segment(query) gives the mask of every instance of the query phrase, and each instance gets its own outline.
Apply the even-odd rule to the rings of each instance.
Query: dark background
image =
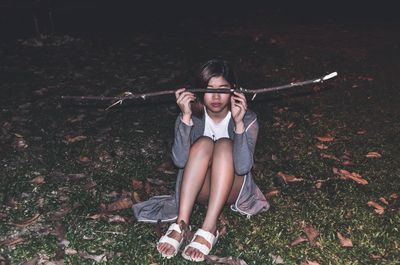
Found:
[[[243,23],[249,18],[261,20],[265,23],[272,23],[276,24],[285,23],[315,24],[328,23],[341,23],[366,26],[380,24],[400,25],[395,1],[240,1],[128,1],[69,0],[37,1],[26,0],[0,0],[0,33],[3,38],[12,37],[28,37],[34,35],[35,31],[32,14],[37,15],[42,33],[50,32],[48,22],[48,13],[50,9],[53,19],[55,34],[90,34],[142,32],[178,32],[194,30],[204,30],[220,25],[225,25]]]

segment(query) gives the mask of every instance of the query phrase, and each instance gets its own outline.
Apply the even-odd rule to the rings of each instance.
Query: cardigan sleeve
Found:
[[[251,171],[252,166],[253,168],[254,159],[253,157],[259,129],[259,125],[256,116],[246,128],[244,132],[240,134],[234,133],[233,148],[233,152],[234,168],[236,175],[244,175]]]
[[[193,123],[190,125],[185,124],[182,120],[180,115],[179,115],[176,120],[175,125],[175,133],[174,140],[172,148],[172,159],[175,165],[179,168],[184,168],[188,159],[191,141],[190,138],[191,131],[193,127]]]

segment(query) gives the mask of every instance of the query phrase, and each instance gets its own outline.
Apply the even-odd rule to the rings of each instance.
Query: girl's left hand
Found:
[[[247,101],[243,93],[235,92],[234,93],[231,97],[231,109],[232,117],[234,120],[236,128],[244,126],[243,125],[243,118],[247,110]]]

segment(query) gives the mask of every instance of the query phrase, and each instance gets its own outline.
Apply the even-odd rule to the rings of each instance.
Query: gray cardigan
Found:
[[[182,122],[180,114],[175,123],[175,137],[172,149],[172,158],[174,163],[179,169],[176,182],[175,195],[155,196],[146,201],[133,205],[133,209],[134,215],[138,221],[151,223],[164,222],[172,222],[176,220],[178,213],[180,189],[184,170],[189,154],[190,147],[199,137],[203,136],[205,124],[205,118],[200,119],[196,117],[192,117],[193,124],[190,126]],[[253,165],[253,156],[259,128],[256,114],[248,109],[244,117],[245,132],[241,134],[235,134],[233,119],[229,120],[228,131],[230,139],[233,140],[233,152],[234,168],[236,175],[244,175],[244,181],[237,199],[235,203],[231,205],[231,209],[249,217],[252,215],[268,210],[270,206],[263,194],[254,181],[251,174],[251,169]]]

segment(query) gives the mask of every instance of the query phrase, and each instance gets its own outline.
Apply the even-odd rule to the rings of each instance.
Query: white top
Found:
[[[205,127],[204,131],[203,136],[207,136],[209,137],[215,141],[221,138],[229,138],[228,129],[229,122],[231,118],[231,112],[229,111],[225,118],[220,122],[219,123],[215,123],[209,116],[206,110],[204,111],[205,117]]]

